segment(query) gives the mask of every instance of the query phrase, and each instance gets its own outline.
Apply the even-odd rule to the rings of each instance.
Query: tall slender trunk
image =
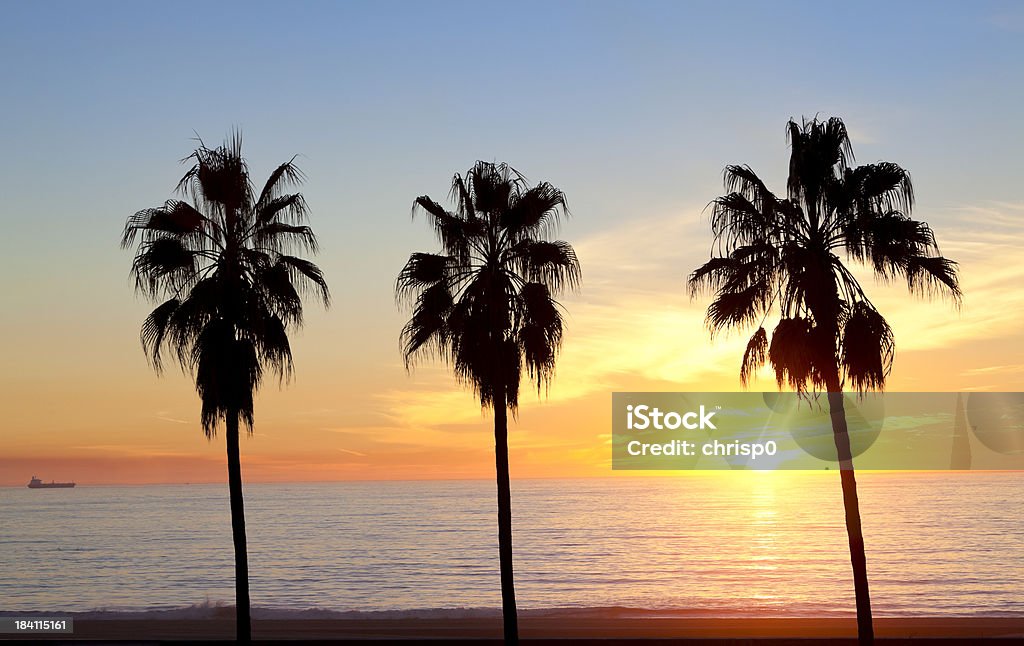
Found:
[[[840,382],[836,377],[828,383],[828,396],[834,439],[840,464],[840,473],[846,524],[854,582],[857,615],[858,643],[862,646],[873,645],[874,638],[864,538],[863,538],[856,482],[855,478],[851,447]]]
[[[236,640],[245,643],[251,641],[251,624],[248,565],[239,445],[239,411],[229,411],[226,421],[226,431],[229,492],[233,542],[235,559],[236,617]]]
[[[506,644],[518,644],[518,624],[514,585],[511,498],[508,455],[507,399],[504,389],[499,387],[499,391],[494,400],[495,458],[496,462],[499,553],[504,640]]]

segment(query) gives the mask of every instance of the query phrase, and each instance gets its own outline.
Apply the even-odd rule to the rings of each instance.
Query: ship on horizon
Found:
[[[49,483],[45,483],[35,476],[33,476],[27,486],[31,489],[54,488],[71,488],[75,487],[75,482],[60,482],[60,483],[52,481]]]

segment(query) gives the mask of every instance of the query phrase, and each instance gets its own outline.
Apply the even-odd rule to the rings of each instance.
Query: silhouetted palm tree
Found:
[[[246,161],[241,157],[241,137],[236,133],[222,146],[211,150],[202,143],[185,161],[195,163],[178,184],[178,190],[192,201],[170,200],[160,207],[140,211],[126,221],[121,245],[126,248],[140,240],[132,268],[138,289],[153,300],[164,300],[142,324],[141,342],[154,368],[161,373],[165,351],[193,374],[202,403],[201,422],[207,438],[212,439],[221,420],[226,428],[228,475],[236,576],[237,639],[247,642],[251,637],[248,568],[239,448],[240,422],[251,434],[253,425],[253,397],[267,368],[283,381],[294,369],[287,331],[302,324],[302,293],[310,289],[328,305],[329,293],[323,274],[315,264],[287,253],[294,250],[315,252],[318,244],[311,228],[302,224],[308,212],[302,195],[283,192],[303,177],[291,161],[276,168],[258,195],[250,183]]]
[[[500,567],[505,640],[513,644],[518,638],[513,572],[511,511],[507,437],[507,410],[516,411],[523,367],[539,389],[551,381],[563,332],[563,320],[555,296],[564,289],[578,287],[581,269],[573,249],[567,242],[544,240],[567,212],[564,193],[546,182],[528,188],[525,178],[507,165],[479,162],[463,176],[455,175],[450,195],[458,207],[451,213],[425,195],[416,199],[412,210],[425,212],[442,244],[441,254],[413,253],[397,279],[396,292],[399,300],[413,305],[413,315],[401,333],[407,368],[420,352],[440,357],[451,364],[458,379],[472,387],[484,408],[494,408]]]
[[[904,278],[911,292],[927,296],[942,292],[960,300],[956,263],[940,256],[931,227],[908,217],[914,201],[909,173],[889,161],[852,168],[853,154],[846,128],[838,117],[823,121],[788,122],[787,129],[791,152],[786,200],[775,196],[748,166],[728,166],[723,177],[727,194],[712,202],[713,257],[689,276],[691,294],[709,288],[715,296],[707,312],[707,322],[712,331],[761,323],[747,345],[739,375],[745,386],[758,367],[770,361],[780,387],[785,383],[798,391],[826,389],[838,458],[854,579],[860,642],[872,643],[873,635],[867,573],[856,486],[842,392],[847,383],[859,392],[883,388],[894,356],[894,338],[890,328],[838,254],[867,265],[882,279]],[[763,322],[775,307],[781,316],[769,340]]]

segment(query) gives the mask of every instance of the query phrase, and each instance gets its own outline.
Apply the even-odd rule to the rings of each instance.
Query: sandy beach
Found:
[[[610,616],[585,618],[571,616],[550,615],[520,618],[522,639],[539,643],[554,643],[565,640],[599,640],[607,644],[633,643],[645,640],[678,640],[690,644],[855,644],[855,623],[853,618],[739,618]],[[392,640],[462,640],[466,643],[500,641],[501,621],[496,617],[471,617],[467,618],[345,619],[256,619],[253,623],[254,639],[266,640],[309,641],[332,639],[385,641]],[[882,644],[971,644],[983,639],[1018,641],[1024,639],[1024,617],[984,617],[946,618],[876,618],[876,634]],[[162,641],[167,640],[232,639],[234,626],[229,615],[212,619],[169,620],[163,619],[76,619],[74,635],[62,636],[61,640],[97,640]]]

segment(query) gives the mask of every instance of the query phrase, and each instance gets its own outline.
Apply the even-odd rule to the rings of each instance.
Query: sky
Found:
[[[131,253],[118,247],[125,218],[170,198],[198,137],[214,145],[238,127],[255,181],[294,155],[308,179],[303,186],[334,301],[329,311],[310,304],[304,329],[293,336],[297,377],[283,388],[268,382],[257,397],[255,434],[242,445],[247,481],[492,477],[494,444],[489,417],[441,364],[423,363],[408,372],[397,339],[406,315],[394,301],[394,279],[410,252],[437,249],[426,222],[409,218],[412,199],[423,194],[443,201],[453,176],[478,160],[507,161],[533,181],[548,180],[566,192],[571,213],[558,235],[575,246],[583,268],[582,288],[564,298],[568,328],[554,383],[548,393],[525,393],[510,436],[512,477],[610,476],[611,391],[738,391],[743,334],[710,338],[702,322],[706,299],[689,299],[684,277],[709,256],[711,238],[705,205],[722,193],[722,167],[748,163],[775,191],[783,191],[788,157],[783,127],[789,118],[841,116],[849,127],[858,162],[893,161],[911,171],[917,199],[914,215],[934,227],[943,253],[960,263],[964,304],[920,301],[861,272],[870,295],[894,328],[898,350],[888,389],[896,391],[1023,390],[1024,340],[1018,314],[1024,306],[1024,198],[1020,182],[1024,144],[1024,6],[1015,2],[765,3],[558,2],[554,3],[409,2],[255,3],[3,2],[0,6],[0,196],[0,325],[0,485],[23,485],[31,475],[89,483],[218,482],[225,480],[223,440],[206,441],[199,427],[199,401],[186,374],[154,375],[139,346],[138,329],[152,305],[132,291]],[[752,388],[774,390],[774,379],[765,373]]]

